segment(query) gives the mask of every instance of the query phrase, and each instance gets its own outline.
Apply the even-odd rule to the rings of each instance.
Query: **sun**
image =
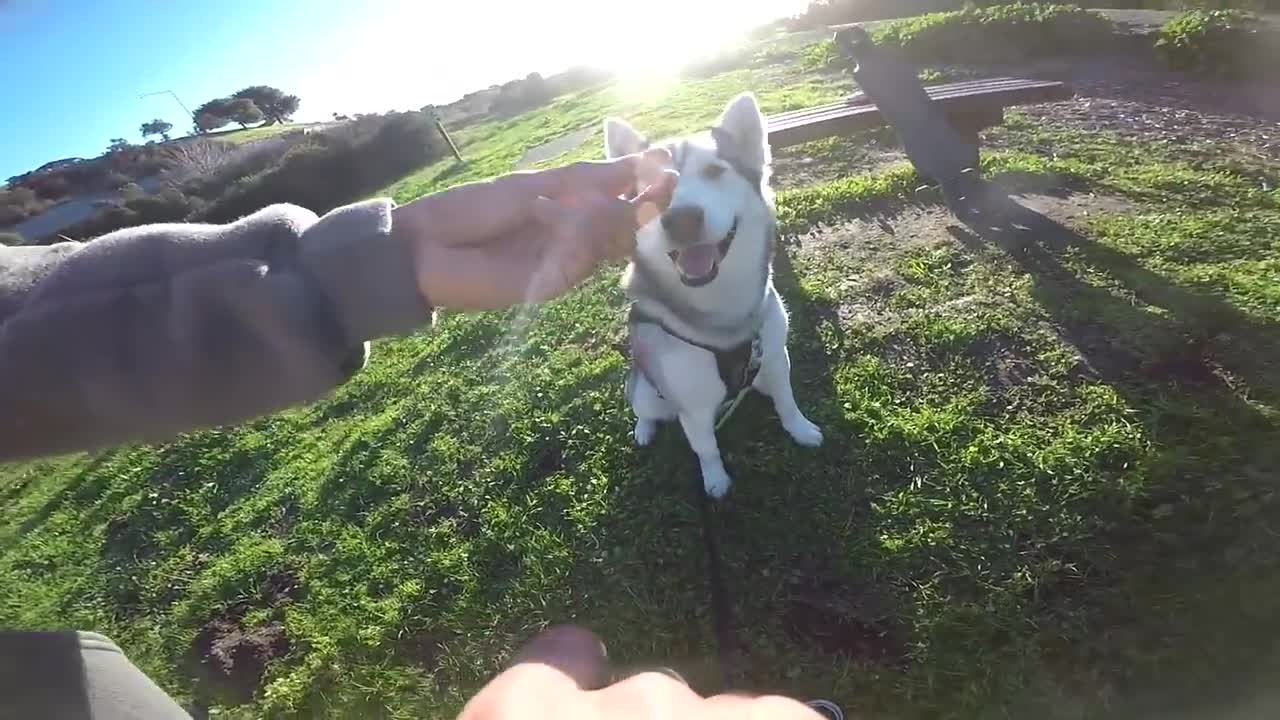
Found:
[[[583,20],[582,27],[572,30],[571,49],[586,63],[615,73],[619,79],[619,90],[631,95],[649,95],[662,92],[676,82],[682,69],[696,62],[712,59],[740,45],[751,30],[762,24],[803,9],[804,0],[653,0],[633,7],[644,7],[631,22],[615,16],[608,31],[601,33],[593,18],[590,28]]]

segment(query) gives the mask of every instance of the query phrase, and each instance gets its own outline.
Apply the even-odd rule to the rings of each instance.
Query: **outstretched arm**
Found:
[[[396,208],[389,200],[372,200],[337,209],[321,217],[295,206],[274,206],[227,225],[161,224],[116,231],[85,244],[67,243],[41,248],[0,248],[0,460],[90,449],[125,442],[162,440],[189,430],[237,422],[316,400],[357,372],[365,363],[368,339],[410,332],[428,321],[431,304],[475,311],[544,300],[569,290],[603,261],[627,254],[637,226],[656,213],[675,181],[661,170],[667,158],[650,155],[514,175],[455,188]],[[636,184],[651,188],[630,204],[617,197]]]

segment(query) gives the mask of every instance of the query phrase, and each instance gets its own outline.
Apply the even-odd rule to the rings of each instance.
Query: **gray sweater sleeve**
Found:
[[[372,200],[336,209],[322,217],[296,206],[276,205],[228,225],[162,224],[119,230],[84,244],[71,242],[42,247],[0,248],[0,460],[99,448],[125,442],[165,440],[185,431],[237,422],[318,399],[349,378],[366,362],[369,339],[411,331],[429,321],[430,309],[418,291],[409,247],[391,234],[391,201]]]

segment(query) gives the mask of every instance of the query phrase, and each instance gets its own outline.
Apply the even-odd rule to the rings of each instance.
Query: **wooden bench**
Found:
[[[852,62],[852,71],[861,91],[841,102],[770,116],[767,121],[770,144],[777,148],[888,125],[894,129],[909,158],[921,176],[937,182],[953,211],[979,182],[979,131],[1002,123],[1006,107],[1068,99],[1074,93],[1065,83],[1005,77],[961,82],[923,88],[915,66],[892,48],[877,45],[864,29],[854,26],[837,31],[834,40],[839,51]]]
[[[1003,124],[1004,108],[1069,99],[1074,94],[1065,83],[1014,78],[992,78],[944,84],[925,88],[930,100],[941,107],[953,127],[966,138],[975,139],[981,130]],[[771,146],[776,149],[890,125],[879,109],[865,94],[859,92],[840,102],[773,115],[768,118],[768,133]]]

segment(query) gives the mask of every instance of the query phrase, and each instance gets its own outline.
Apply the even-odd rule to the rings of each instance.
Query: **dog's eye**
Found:
[[[725,168],[720,165],[711,164],[711,165],[704,166],[701,172],[702,177],[707,180],[717,180],[724,174]]]

